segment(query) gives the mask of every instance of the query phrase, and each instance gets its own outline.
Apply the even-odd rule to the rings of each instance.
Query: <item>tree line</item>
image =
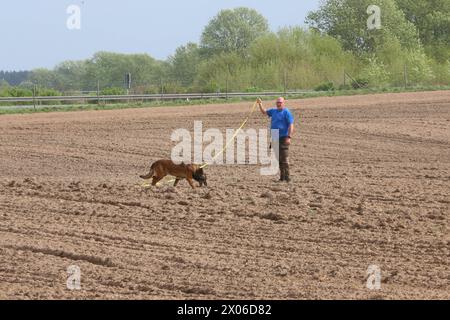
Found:
[[[59,64],[53,69],[37,69],[15,78],[23,77],[20,83],[0,72],[0,95],[16,94],[29,94],[32,87],[37,84],[43,94],[53,95],[63,92],[95,91],[99,89],[102,94],[125,94],[124,75],[130,72],[132,76],[132,91],[138,93],[166,93],[273,90],[294,89],[320,89],[403,86],[406,81],[410,85],[450,85],[450,0],[324,0],[318,10],[309,13],[306,21],[307,27],[294,26],[283,28],[275,32],[270,31],[267,19],[253,9],[239,8],[219,12],[204,29],[199,43],[188,43],[179,47],[166,61],[157,60],[146,54],[123,54],[107,52],[99,52],[89,59],[78,61],[66,61]],[[381,10],[381,28],[372,30],[367,27],[369,5],[378,5]]]
[[[27,80],[30,73],[30,71],[4,71],[0,70],[0,85],[6,85],[17,86],[21,84],[23,82]]]

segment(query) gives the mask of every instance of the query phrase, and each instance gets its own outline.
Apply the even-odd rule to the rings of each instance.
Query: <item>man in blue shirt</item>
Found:
[[[294,118],[289,109],[285,107],[285,99],[281,97],[276,100],[277,107],[267,110],[263,108],[261,99],[257,100],[261,113],[265,114],[271,118],[271,129],[279,129],[279,159],[280,177],[280,181],[290,182],[289,169],[289,163],[288,159],[289,151],[289,147],[291,143],[291,138],[294,131]]]

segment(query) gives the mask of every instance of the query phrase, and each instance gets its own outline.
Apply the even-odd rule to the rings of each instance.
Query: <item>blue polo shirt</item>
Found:
[[[290,125],[294,123],[294,118],[288,108],[284,108],[283,110],[278,110],[277,108],[273,108],[273,109],[266,110],[268,115],[271,119],[271,129],[279,129],[279,136],[280,138],[287,137],[288,135],[288,130],[290,126]]]

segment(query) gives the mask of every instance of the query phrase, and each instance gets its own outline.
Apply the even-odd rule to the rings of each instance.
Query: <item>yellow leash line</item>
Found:
[[[218,153],[212,158],[213,161],[219,157],[229,146],[231,142],[232,142],[247,123],[250,118],[250,117],[254,112],[256,110],[257,102],[256,100],[250,112],[240,126],[233,135],[228,141],[222,150]],[[142,187],[146,188],[151,186],[151,184],[149,183],[143,182]],[[210,165],[206,163],[200,167],[201,169],[205,168]],[[177,179],[172,179],[166,182],[164,183],[168,184],[175,181]],[[159,186],[162,182],[159,182],[155,185]]]
[[[226,144],[224,148],[212,158],[213,161],[219,157],[229,146],[230,144],[236,137],[246,124],[255,110],[257,105],[257,102],[255,102],[253,106],[251,111],[241,125],[236,131]],[[208,166],[210,166],[206,163],[199,168],[204,168]]]

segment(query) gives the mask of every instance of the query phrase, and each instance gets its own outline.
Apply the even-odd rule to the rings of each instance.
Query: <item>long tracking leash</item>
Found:
[[[218,157],[224,153],[224,152],[234,140],[236,137],[245,126],[256,109],[256,107],[258,104],[256,100],[251,110],[245,119],[240,126],[235,132],[233,135],[227,142],[220,152],[219,152],[212,158],[212,162],[214,162]],[[177,179],[171,179],[169,180],[164,182],[160,181],[155,185],[159,186],[163,184],[168,184],[173,182]],[[147,182],[143,182],[141,186],[144,188],[148,188],[151,187],[151,183]],[[207,163],[205,163],[199,168],[205,168],[211,165]]]

